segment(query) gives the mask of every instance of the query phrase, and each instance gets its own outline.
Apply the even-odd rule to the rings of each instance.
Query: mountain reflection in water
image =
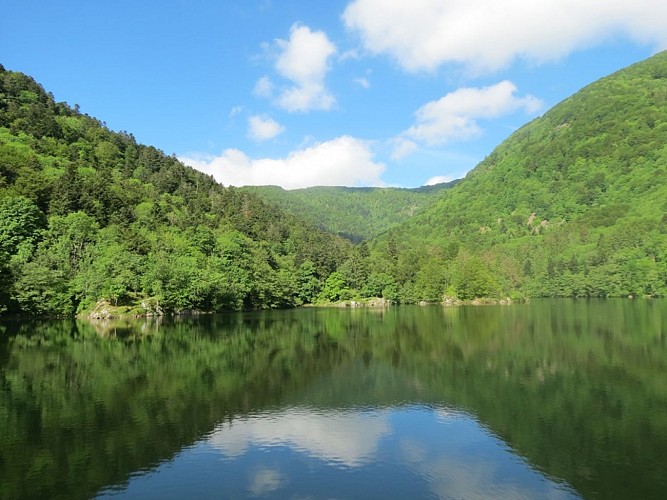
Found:
[[[667,301],[577,301],[559,300],[508,307],[397,307],[380,310],[315,309],[184,318],[159,322],[129,321],[110,323],[64,322],[9,324],[0,326],[0,498],[89,498],[93,496],[243,498],[247,497],[560,498],[661,498],[667,488]]]

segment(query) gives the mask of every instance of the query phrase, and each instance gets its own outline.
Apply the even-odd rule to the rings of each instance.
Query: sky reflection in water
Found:
[[[106,491],[101,495],[114,494],[137,498],[149,496],[179,498],[188,496],[234,498],[260,497],[281,498],[457,498],[555,499],[578,498],[571,488],[545,476],[511,451],[504,443],[468,414],[443,407],[415,406],[400,406],[388,408],[370,409],[321,410],[305,407],[279,409],[221,423],[209,436],[148,473],[133,477],[125,490]]]
[[[558,498],[578,496],[605,500],[634,498],[663,500],[667,485],[667,301],[587,301],[537,301],[514,307],[455,308],[401,307],[377,311],[312,309],[177,319],[160,323],[132,322],[103,325],[84,322],[17,323],[0,336],[0,498],[88,498],[114,495],[135,498]]]

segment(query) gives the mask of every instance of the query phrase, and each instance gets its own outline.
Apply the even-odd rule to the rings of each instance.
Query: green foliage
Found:
[[[100,301],[144,311],[229,310],[287,307],[315,301],[327,276],[350,258],[351,244],[280,211],[251,193],[233,188],[224,188],[208,176],[194,170],[154,148],[137,144],[131,134],[111,132],[99,121],[57,102],[29,77],[2,69],[0,73],[0,92],[3,97],[0,116],[0,313],[59,316],[90,312]]]
[[[419,190],[323,187],[289,191],[274,187],[226,188],[152,147],[138,144],[130,134],[112,132],[96,120],[57,102],[28,76],[0,70],[0,89],[8,98],[0,111],[0,309],[9,313],[62,315],[90,311],[99,301],[165,311],[257,309],[291,307],[307,303],[379,296],[404,303],[439,302],[448,294],[467,300],[481,297],[530,296],[604,297],[608,296],[667,296],[667,94],[662,76],[667,73],[667,51],[592,84],[513,134],[460,182]],[[374,238],[357,246],[312,225],[336,232],[354,242]]]
[[[361,293],[364,297],[380,297],[391,300],[398,300],[398,292],[396,283],[394,279],[390,274],[380,272],[378,273],[371,273],[362,288]]]
[[[437,200],[423,211],[371,243],[372,260],[393,262],[392,273],[416,299],[433,295],[441,290],[430,281],[433,251],[449,261],[461,250],[484,263],[484,269],[469,263],[450,270],[455,292],[466,297],[500,293],[534,296],[667,296],[667,146],[667,94],[664,78],[654,76],[667,74],[667,51],[657,55],[588,86],[513,134],[487,157],[456,186],[440,193]],[[417,253],[417,258],[408,259],[410,252]]]
[[[320,295],[320,300],[326,302],[334,302],[346,300],[352,298],[352,293],[343,274],[337,271],[330,274],[324,285],[324,287]]]
[[[479,298],[492,297],[496,297],[500,290],[498,285],[490,271],[478,257],[467,257],[461,259],[456,262],[454,273],[453,287],[456,292],[457,297],[463,300],[469,300]]]
[[[311,303],[315,302],[322,288],[322,283],[317,274],[317,271],[314,264],[310,261],[307,261],[302,263],[298,270],[297,277],[298,297],[301,303]]]
[[[302,189],[286,190],[276,186],[247,187],[243,189],[255,193],[268,201],[276,204],[288,212],[305,218],[313,224],[357,243],[374,237],[410,218],[430,205],[441,191],[454,186],[458,181],[421,188],[412,189],[390,188],[311,187]]]
[[[0,200],[0,253],[13,255],[28,251],[34,246],[39,238],[39,231],[46,225],[44,216],[34,202],[22,196],[9,196]]]
[[[450,267],[445,260],[436,256],[430,256],[421,266],[415,277],[415,289],[418,296],[415,299],[428,302],[440,302],[450,286],[451,280],[451,272]]]

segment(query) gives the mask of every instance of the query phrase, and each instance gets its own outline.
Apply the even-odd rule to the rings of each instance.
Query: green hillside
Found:
[[[440,192],[455,185],[457,181],[412,189],[390,188],[313,187],[286,191],[278,186],[261,186],[244,188],[277,205],[290,213],[304,217],[319,227],[356,242],[370,239],[401,223],[422,211],[434,201]]]
[[[276,187],[229,189],[152,147],[138,144],[131,134],[111,132],[99,121],[58,102],[28,76],[0,68],[0,313],[63,315],[88,312],[101,301],[134,312],[156,311],[254,309],[380,296],[404,303],[442,300],[445,295],[465,300],[481,297],[531,296],[667,296],[667,55],[666,51],[586,87],[512,135],[456,185],[416,190],[385,189],[315,188],[286,192]],[[358,241],[377,235],[374,239],[355,246],[313,224]]]
[[[63,103],[59,103],[29,76],[0,68],[0,312],[28,315],[69,315],[90,311],[100,300],[136,313],[155,311],[246,309],[292,306],[314,301],[327,277],[345,260],[351,249],[349,242],[322,231],[265,203],[253,194],[221,186],[212,179],[154,148],[138,144],[131,134],[112,132],[100,122]]]
[[[375,243],[375,260],[394,262],[394,276],[404,289],[425,289],[418,283],[420,273],[440,277],[429,285],[439,293],[447,291],[468,297],[518,291],[531,296],[614,296],[667,294],[667,51],[593,83],[514,133],[454,188],[444,193],[436,203]]]

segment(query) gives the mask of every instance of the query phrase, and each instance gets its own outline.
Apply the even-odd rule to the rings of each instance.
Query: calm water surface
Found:
[[[157,322],[60,322],[0,325],[0,498],[492,498],[622,498],[663,499],[667,488],[667,301],[576,301],[560,300],[505,307],[397,307],[379,310],[314,309],[187,318]]]

